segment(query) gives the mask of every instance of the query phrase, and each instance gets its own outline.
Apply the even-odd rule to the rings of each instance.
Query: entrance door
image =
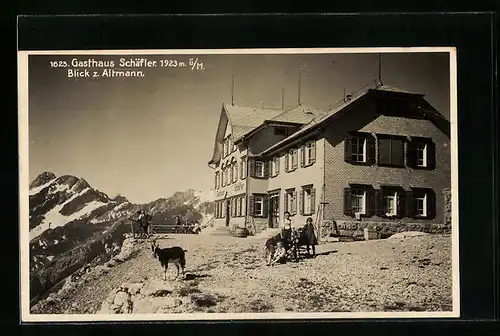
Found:
[[[271,194],[270,196],[269,209],[269,227],[271,228],[275,228],[279,227],[279,198],[280,200],[279,194]]]
[[[226,220],[225,225],[228,226],[229,226],[231,212],[230,205],[230,201],[228,201],[230,200],[226,201]]]

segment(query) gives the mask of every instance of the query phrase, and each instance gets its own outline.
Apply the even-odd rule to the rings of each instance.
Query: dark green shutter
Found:
[[[311,191],[311,209],[310,213],[313,214],[315,213],[315,209],[316,203],[315,198],[316,200],[316,193],[315,188],[312,188]]]
[[[247,213],[251,216],[253,217],[255,216],[254,211],[254,196],[252,195],[251,194],[248,198],[248,205],[247,209],[248,209]]]
[[[415,168],[416,166],[417,161],[416,142],[415,140],[409,140],[411,141],[407,142],[406,149],[406,166],[410,168]]]
[[[385,217],[385,212],[386,214],[385,207],[385,202],[384,193],[382,189],[378,189],[375,191],[376,207],[376,212],[377,216],[381,217]]]
[[[397,191],[397,218],[402,218],[406,216],[406,192],[402,189],[398,190]]]
[[[289,165],[289,154],[290,156],[289,152],[286,152],[285,157],[284,155],[285,161],[285,172],[288,172],[290,168]]]
[[[429,140],[427,143],[427,168],[431,170],[434,170],[436,167],[436,148],[435,143],[431,140],[433,139],[429,139]]]
[[[302,190],[300,191],[299,200],[299,211],[300,215],[304,215],[304,190]]]
[[[250,173],[249,171],[250,177],[255,177],[255,161],[252,159],[250,159],[249,162],[249,167]]]
[[[269,166],[271,165],[264,161],[262,161],[263,169],[263,176],[264,178],[268,178],[269,176],[270,171]],[[270,164],[271,162],[271,161],[269,162]]]
[[[371,217],[375,215],[376,211],[376,206],[375,193],[373,188],[367,188],[366,191],[366,216]]]
[[[369,165],[373,165],[375,162],[375,157],[376,153],[375,146],[375,139],[372,135],[368,135],[366,139],[367,143],[366,144],[366,163]]]
[[[394,139],[392,139],[391,144],[391,164],[395,165],[396,166],[404,166],[404,143],[402,139],[398,138]]]
[[[303,144],[300,148],[300,167],[304,167],[305,163],[305,154],[306,148]]]
[[[310,163],[312,164],[316,162],[316,140],[313,140],[311,143],[311,152]]]
[[[436,216],[436,197],[435,193],[432,189],[428,189],[427,191],[426,189],[427,197],[427,218],[430,219],[434,219]]]
[[[344,214],[348,216],[353,216],[352,205],[351,193],[351,189],[349,188],[344,188]]]
[[[406,216],[412,218],[416,217],[415,216],[415,208],[413,191],[410,191],[406,192]]]
[[[263,216],[266,217],[268,216],[269,211],[269,197],[270,196],[267,195],[263,196]]]
[[[391,140],[388,138],[383,137],[379,137],[378,140],[378,164],[383,165],[389,165],[391,162]]]
[[[350,163],[352,162],[352,137],[349,135],[347,135],[344,140],[344,161]]]

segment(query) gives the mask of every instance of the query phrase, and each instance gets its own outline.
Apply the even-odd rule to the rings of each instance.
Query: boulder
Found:
[[[140,290],[140,293],[146,296],[165,296],[174,291],[174,285],[169,282],[158,280],[152,280]]]

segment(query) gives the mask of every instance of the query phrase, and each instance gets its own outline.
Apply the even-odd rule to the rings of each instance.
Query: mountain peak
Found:
[[[51,172],[44,172],[40,174],[39,174],[31,183],[29,187],[31,188],[35,188],[45,184],[50,181],[56,179],[56,175]]]

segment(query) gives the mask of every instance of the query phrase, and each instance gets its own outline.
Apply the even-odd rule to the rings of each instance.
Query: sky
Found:
[[[148,202],[186,189],[209,190],[213,183],[213,170],[207,166],[213,150],[216,131],[223,103],[231,103],[233,73],[234,77],[234,105],[280,108],[283,87],[285,107],[296,106],[298,101],[298,75],[302,63],[301,104],[324,109],[343,98],[344,91],[353,92],[377,79],[379,70],[379,54],[309,54],[223,55],[219,54],[185,55],[122,55],[110,56],[86,55],[30,55],[28,68],[29,108],[29,176],[31,181],[42,172],[51,171],[57,176],[74,175],[85,179],[92,186],[113,197],[119,194],[134,202]],[[383,83],[405,90],[426,94],[426,100],[448,119],[450,106],[449,81],[449,53],[393,53],[382,55],[381,72]],[[189,58],[197,58],[203,65],[203,70],[193,70],[189,67],[157,67],[144,69],[144,77],[92,78],[69,78],[65,68],[52,67],[50,62],[77,59],[113,60],[117,64],[120,58],[132,58],[143,57],[153,60],[174,60],[189,64]]]

